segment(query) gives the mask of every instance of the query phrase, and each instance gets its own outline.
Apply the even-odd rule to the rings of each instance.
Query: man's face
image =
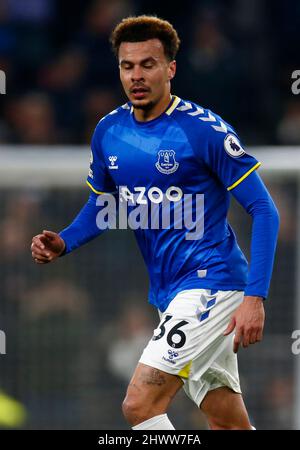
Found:
[[[119,49],[119,57],[120,77],[125,93],[135,108],[142,109],[150,109],[163,98],[170,93],[170,80],[174,77],[176,69],[176,61],[169,62],[164,53],[163,45],[159,39],[150,39],[150,40],[139,42],[122,42]]]

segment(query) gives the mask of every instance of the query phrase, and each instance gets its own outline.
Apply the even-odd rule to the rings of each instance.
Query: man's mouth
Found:
[[[130,92],[132,92],[131,93],[135,99],[140,99],[144,98],[149,90],[149,89],[141,87],[134,87],[136,88],[132,88]]]

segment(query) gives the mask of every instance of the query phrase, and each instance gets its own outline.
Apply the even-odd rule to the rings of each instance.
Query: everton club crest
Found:
[[[160,150],[158,153],[158,160],[155,165],[158,170],[162,173],[165,174],[169,174],[174,173],[177,169],[179,165],[179,164],[175,159],[176,154],[174,150]]]

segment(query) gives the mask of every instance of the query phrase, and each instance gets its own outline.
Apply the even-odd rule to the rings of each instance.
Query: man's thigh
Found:
[[[207,419],[211,429],[252,429],[246,408],[241,394],[235,392],[227,387],[219,387],[219,388],[209,391],[206,395],[200,406]]]
[[[128,387],[125,401],[128,402],[138,403],[143,409],[154,409],[162,413],[166,411],[171,401],[179,389],[182,387],[183,383],[180,377],[165,372],[153,367],[140,363],[138,363]]]

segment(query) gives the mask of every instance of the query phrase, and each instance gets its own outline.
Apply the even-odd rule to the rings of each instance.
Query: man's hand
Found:
[[[235,336],[233,349],[234,353],[237,353],[240,343],[245,348],[249,346],[249,344],[253,344],[262,340],[265,315],[262,297],[245,296],[243,302],[236,310],[232,316],[229,324],[224,333],[225,336],[229,335],[235,328]]]
[[[45,264],[51,262],[61,255],[65,248],[65,243],[63,239],[56,233],[51,231],[44,230],[42,234],[39,234],[33,237],[31,247],[32,257],[36,263],[41,264]]]

